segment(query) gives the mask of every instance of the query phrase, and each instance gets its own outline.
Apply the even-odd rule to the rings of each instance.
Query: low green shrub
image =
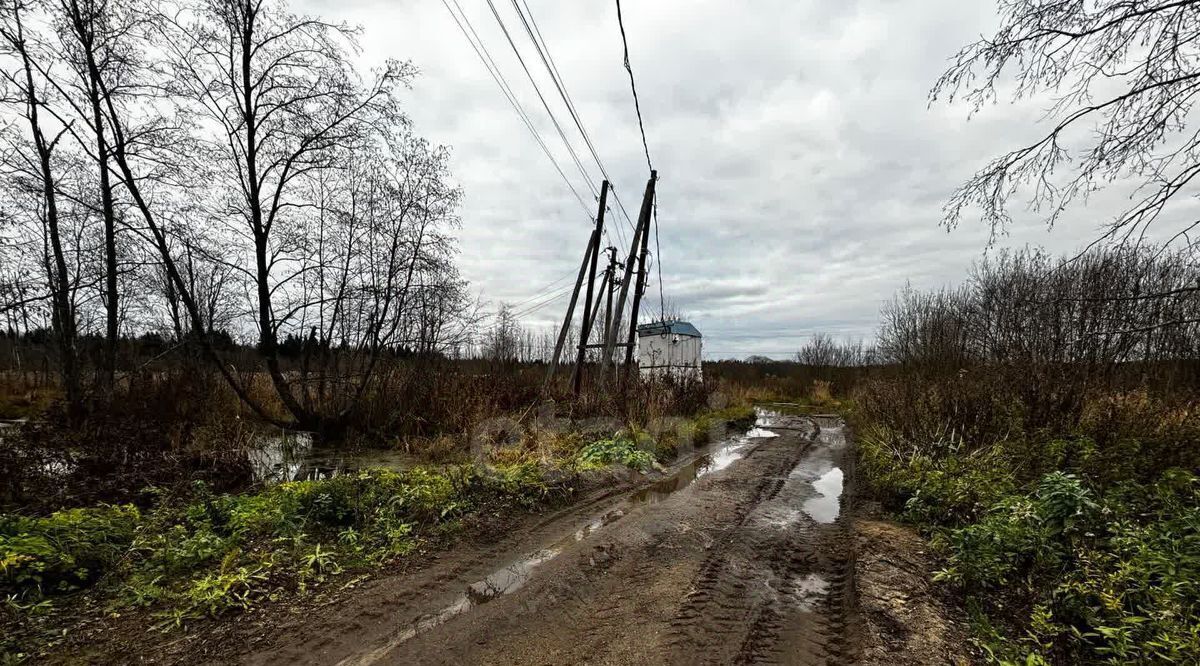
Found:
[[[576,461],[581,470],[602,468],[614,464],[621,464],[639,471],[645,471],[651,468],[655,462],[655,458],[652,453],[639,447],[635,440],[625,437],[619,437],[610,439],[600,440],[584,446],[577,454]]]
[[[532,505],[544,500],[553,490],[535,464],[483,469],[465,466],[438,471],[416,468],[404,471],[370,470],[328,479],[285,483],[243,495],[214,494],[203,484],[196,484],[187,497],[161,497],[157,508],[144,515],[131,506],[107,506],[58,512],[47,517],[0,516],[0,590],[15,609],[92,585],[107,573],[108,585],[101,590],[114,606],[160,607],[166,622],[178,624],[188,617],[242,610],[281,591],[302,590],[345,567],[372,564],[409,553],[421,540],[453,528],[464,513],[492,502]]]
[[[1200,478],[1182,470],[1170,470],[1152,487],[1128,485],[1099,498],[1080,478],[1060,472],[1045,475],[1032,493],[1011,495],[995,505],[979,522],[939,532],[933,543],[946,554],[947,567],[935,576],[962,589],[976,610],[976,625],[984,628],[982,644],[996,661],[1020,661],[1032,656],[1059,663],[1197,663],[1200,659]],[[997,632],[988,617],[1001,617],[1024,632]],[[1015,616],[1012,609],[1025,609]]]
[[[1003,589],[1027,583],[1031,577],[1061,570],[1083,530],[1092,527],[1099,517],[1093,495],[1076,477],[1056,471],[1044,477],[1033,494],[1011,495],[1001,500],[976,523],[938,533],[933,543],[949,553],[947,567],[936,576],[966,589]]]
[[[141,518],[139,511],[131,506],[101,506],[96,508],[64,510],[45,517],[0,515],[0,593],[16,598],[35,597],[68,592],[93,583],[107,570],[124,556],[134,538],[136,528]]]

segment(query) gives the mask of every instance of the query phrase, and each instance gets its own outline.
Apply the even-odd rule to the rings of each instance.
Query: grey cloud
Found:
[[[650,148],[661,177],[659,219],[664,290],[706,335],[706,349],[736,355],[792,350],[815,330],[871,339],[880,305],[908,280],[921,289],[955,284],[987,247],[990,231],[970,222],[951,234],[939,225],[942,205],[954,188],[994,155],[1035,137],[1046,99],[999,105],[969,120],[965,107],[927,106],[928,89],[959,46],[996,25],[994,4],[956,0],[899,0],[885,2],[659,0],[623,4]],[[423,70],[406,102],[418,129],[433,141],[453,146],[453,168],[466,193],[461,236],[463,272],[491,302],[527,300],[540,288],[577,270],[595,205],[482,0],[460,0],[589,210],[581,209],[497,89],[439,2],[307,1],[300,10],[364,25],[364,62],[373,63],[388,57],[411,59]],[[580,112],[630,214],[634,214],[647,176],[612,3],[528,0]],[[997,246],[1044,245],[1059,252],[1079,247],[1124,203],[1128,191],[1118,188],[1073,211],[1050,233],[1034,213],[1023,214]],[[538,78],[582,158],[587,153],[546,78]],[[526,323],[548,326],[562,313],[565,298],[530,315]],[[657,311],[657,284],[647,294],[647,312]],[[598,181],[600,171],[587,159],[588,172]],[[609,231],[614,243],[631,234]],[[510,30],[519,28],[509,7]]]

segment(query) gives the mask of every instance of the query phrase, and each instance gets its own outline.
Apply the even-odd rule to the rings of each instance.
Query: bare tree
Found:
[[[11,138],[4,161],[17,189],[36,198],[31,202],[37,210],[44,243],[45,273],[52,306],[52,321],[61,356],[62,379],[70,414],[74,418],[80,414],[83,401],[77,343],[77,321],[73,298],[73,278],[68,266],[65,234],[60,216],[56,151],[68,128],[56,124],[51,114],[46,111],[46,101],[51,92],[40,72],[45,66],[38,60],[46,57],[29,34],[26,19],[30,2],[15,0],[0,5],[0,46],[11,65],[0,69],[6,87],[4,100],[14,108],[26,125],[27,138]]]
[[[415,136],[396,96],[416,72],[410,65],[393,62],[364,78],[354,66],[358,30],[290,13],[281,0],[178,0],[149,5],[121,0],[38,0],[36,4],[6,5],[3,26],[7,104],[28,121],[25,134],[8,127],[3,186],[16,197],[5,211],[27,221],[0,229],[0,251],[6,255],[32,248],[44,255],[46,286],[29,294],[26,282],[5,280],[5,311],[25,312],[46,297],[63,350],[64,378],[73,405],[81,399],[76,338],[101,330],[105,341],[98,375],[104,387],[112,388],[123,315],[128,308],[139,308],[143,327],[198,347],[244,403],[265,419],[284,427],[338,428],[345,424],[388,356],[415,351],[430,355],[465,343],[479,315],[455,266],[460,191],[450,180],[447,150]],[[224,359],[214,341],[231,333],[244,340],[254,334],[264,370],[257,375]],[[298,364],[280,354],[282,340],[302,348]],[[274,399],[250,389],[263,376],[273,388]],[[33,12],[38,38],[29,39],[27,12]]]
[[[110,94],[122,88],[132,63],[131,30],[138,20],[134,14],[115,0],[59,0],[53,8],[63,51],[76,79],[71,90],[63,90],[63,97],[75,107],[76,115],[87,125],[89,137],[79,136],[81,147],[88,151],[95,166],[101,218],[103,222],[103,298],[105,310],[105,347],[100,377],[108,391],[112,390],[117,361],[121,306],[118,287],[117,217],[113,179],[110,172],[110,154],[103,86],[107,86]],[[53,82],[61,89],[64,84]]]
[[[1200,134],[1187,126],[1200,86],[1200,0],[1098,0],[1092,1],[1000,0],[1001,25],[994,35],[967,45],[935,85],[930,100],[962,98],[976,110],[997,99],[997,90],[1011,86],[1014,100],[1049,92],[1055,99],[1048,112],[1052,128],[1034,142],[994,159],[957,190],[946,207],[946,224],[953,227],[969,207],[977,206],[995,234],[1009,224],[1008,201],[1021,190],[1029,187],[1032,207],[1046,211],[1051,226],[1071,203],[1109,184],[1127,179],[1141,185],[1132,205],[1114,217],[1104,237],[1117,240],[1139,239],[1177,195],[1196,196],[1193,181],[1200,172]],[[1200,221],[1195,219],[1176,229],[1174,238],[1185,237]],[[1087,131],[1093,139],[1075,150],[1073,142]],[[1071,175],[1060,178],[1065,166]]]

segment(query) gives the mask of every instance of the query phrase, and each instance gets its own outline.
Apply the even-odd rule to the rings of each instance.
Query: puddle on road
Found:
[[[618,508],[610,511],[594,519],[574,533],[573,540],[577,542],[583,540],[603,527],[623,517],[626,513],[626,508]]]
[[[797,606],[802,612],[811,612],[818,601],[825,597],[829,589],[829,582],[821,576],[816,574],[808,574],[793,581],[791,590]]]
[[[745,437],[750,438],[768,438],[779,437],[778,433],[759,427],[755,427],[745,433]]]
[[[803,509],[806,514],[818,523],[826,524],[834,522],[840,514],[840,501],[843,488],[844,473],[840,468],[834,467],[812,482],[813,487],[819,495],[806,500],[803,505]]]
[[[466,592],[460,600],[469,602],[468,606],[480,605],[507,593],[513,592],[523,586],[537,566],[554,558],[561,552],[561,548],[554,547],[537,551],[507,567],[493,573],[486,578],[469,585]]]
[[[699,456],[682,467],[673,475],[631,495],[623,505],[594,518],[569,536],[562,539],[547,548],[533,552],[480,580],[468,585],[466,591],[451,604],[436,613],[419,617],[384,646],[368,654],[341,662],[342,666],[353,664],[368,664],[376,662],[398,646],[419,634],[434,628],[475,607],[517,590],[527,582],[537,567],[559,555],[572,542],[582,541],[600,529],[620,519],[637,506],[656,503],[689,486],[697,479],[727,467],[746,455],[746,449],[754,439],[778,437],[777,433],[763,429],[763,410],[759,410],[759,420],[754,428],[743,435],[732,438],[714,450]]]
[[[788,529],[805,518],[816,524],[828,524],[836,522],[840,514],[845,479],[843,470],[835,463],[837,452],[846,446],[845,430],[840,421],[833,417],[810,417],[821,426],[815,443],[804,455],[798,464],[788,473],[785,483],[776,500],[760,506],[756,511],[755,519],[765,526],[777,529]]]
[[[745,456],[751,440],[778,437],[777,433],[762,428],[760,411],[760,423],[744,434],[733,438],[714,450],[699,456],[678,470],[675,474],[656,483],[634,494],[630,499],[630,504],[654,504],[688,486],[699,478],[724,469]]]
[[[466,590],[454,602],[435,613],[418,617],[385,645],[364,655],[348,658],[340,662],[338,666],[365,665],[377,662],[398,646],[420,634],[437,627],[477,606],[484,604],[505,594],[516,591],[526,583],[537,566],[554,558],[562,551],[558,546],[537,551],[467,586]]]

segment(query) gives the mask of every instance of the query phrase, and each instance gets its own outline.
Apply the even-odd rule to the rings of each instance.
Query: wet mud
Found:
[[[854,476],[843,423],[832,417],[804,417],[761,410],[758,424],[750,432],[713,444],[657,482],[630,493],[576,509],[541,526],[513,548],[462,556],[407,581],[383,581],[333,612],[303,619],[236,660],[246,663],[380,664],[739,663],[823,664],[845,662],[857,654],[850,624],[854,545],[844,529],[846,491]]]

